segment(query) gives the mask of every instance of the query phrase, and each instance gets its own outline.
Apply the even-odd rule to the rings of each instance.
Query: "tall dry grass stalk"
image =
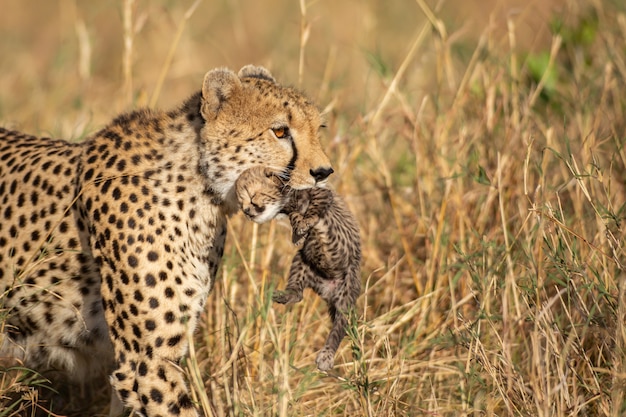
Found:
[[[133,102],[133,90],[132,69],[134,29],[133,18],[133,9],[135,0],[123,0],[123,19],[124,41],[123,69],[124,85],[123,89],[125,94],[128,106],[131,106]]]
[[[0,63],[0,119],[37,134],[37,129],[51,129],[55,136],[74,136],[76,120],[91,119],[83,129],[93,131],[112,116],[110,108],[124,108],[139,91],[151,91],[150,105],[179,101],[198,88],[205,70],[227,63],[234,67],[251,62],[268,65],[279,79],[293,82],[319,99],[329,125],[324,142],[337,172],[331,181],[360,221],[363,244],[363,293],[332,372],[317,372],[313,361],[330,328],[325,304],[309,292],[301,303],[287,307],[270,302],[274,288],[284,288],[293,252],[288,224],[253,225],[237,215],[230,219],[224,261],[188,358],[182,363],[197,402],[207,416],[589,416],[622,416],[626,411],[624,227],[626,200],[625,99],[626,77],[626,12],[620,4],[559,2],[525,5],[504,1],[474,11],[463,2],[441,2],[434,6],[422,0],[359,4],[273,1],[272,8],[245,1],[222,4],[190,2],[180,5],[123,0],[121,16],[101,5],[78,5],[86,30],[79,30],[79,43],[91,39],[92,63],[90,82],[77,85],[68,82],[85,55],[81,45],[40,44],[26,30],[38,21],[44,34],[54,31],[16,3],[9,11],[30,24],[2,26],[21,34],[24,52],[9,64]],[[36,395],[45,381],[23,368],[4,369],[0,383],[0,416],[31,415],[48,404]],[[106,389],[100,386],[91,408],[77,415],[100,415],[106,412]],[[134,15],[148,16],[138,32]],[[104,30],[102,15],[118,25]]]

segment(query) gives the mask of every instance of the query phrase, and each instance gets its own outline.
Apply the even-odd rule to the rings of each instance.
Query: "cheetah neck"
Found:
[[[201,137],[201,132],[206,122],[201,115],[200,110],[202,103],[201,93],[198,92],[185,101],[182,106],[167,114],[174,121],[169,125],[175,128],[168,131],[167,136],[171,138],[170,151],[180,153],[182,159],[188,161],[189,166],[193,168],[197,177],[204,181],[204,193],[210,197],[213,204],[219,206],[224,213],[230,215],[237,211],[237,204],[236,193],[233,185],[234,181],[224,181],[224,177],[215,174],[206,169],[209,156],[206,150],[206,145]],[[185,126],[187,131],[182,133],[177,130],[181,126]],[[190,141],[190,134],[194,139]]]
[[[197,92],[177,108],[168,112],[142,109],[120,116],[90,139],[85,155],[86,161],[97,152],[105,152],[114,155],[118,159],[97,167],[102,177],[127,176],[137,175],[152,179],[158,184],[177,182],[185,183],[187,190],[192,189],[212,204],[218,206],[224,204],[227,196],[216,192],[211,185],[213,180],[204,174],[201,168],[203,149],[200,133],[205,123],[200,113],[201,93]]]

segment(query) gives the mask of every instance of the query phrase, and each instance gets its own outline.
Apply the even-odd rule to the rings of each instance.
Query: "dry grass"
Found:
[[[207,416],[416,416],[423,415],[618,416],[626,413],[626,284],[624,238],[626,191],[626,119],[626,11],[616,2],[480,2],[480,8],[461,1],[326,2],[286,1],[183,2],[132,0],[120,2],[42,2],[32,11],[28,2],[6,0],[0,18],[0,42],[5,58],[0,63],[0,118],[4,126],[79,140],[123,110],[153,103],[168,108],[196,90],[205,70],[222,64],[235,68],[250,62],[268,66],[281,80],[301,85],[326,110],[329,128],[325,144],[336,171],[332,183],[345,197],[361,223],[364,251],[363,278],[365,290],[349,336],[339,350],[335,369],[326,375],[314,370],[314,358],[329,329],[324,303],[314,296],[290,308],[271,304],[271,290],[284,286],[293,250],[286,223],[257,226],[238,216],[231,218],[228,244],[218,283],[210,298],[194,350],[185,364],[197,398]],[[9,372],[1,380],[0,395],[11,395],[16,408],[0,410],[0,416],[10,416],[38,401],[27,387],[40,383]],[[107,403],[96,405],[98,413],[106,413]]]

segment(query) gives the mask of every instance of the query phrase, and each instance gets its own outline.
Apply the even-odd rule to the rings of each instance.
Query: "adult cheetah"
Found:
[[[112,123],[79,145],[0,129],[0,307],[5,318],[0,337],[0,357],[13,357],[36,369],[64,371],[80,380],[97,368],[112,363],[110,383],[126,407],[143,416],[198,416],[177,363],[187,351],[188,337],[194,330],[221,261],[226,233],[226,217],[236,210],[235,181],[244,170],[263,165],[287,180],[294,189],[307,189],[324,182],[333,171],[319,143],[320,114],[314,105],[294,89],[279,85],[266,69],[247,65],[237,74],[224,68],[207,72],[201,90],[171,112],[141,110],[119,116]]]

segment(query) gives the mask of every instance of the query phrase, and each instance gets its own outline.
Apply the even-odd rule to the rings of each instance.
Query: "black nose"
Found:
[[[314,170],[310,169],[310,174],[316,179],[316,183],[324,180],[335,171],[331,168],[318,168]]]
[[[251,202],[257,214],[263,213],[265,209],[265,207],[264,205],[256,204],[258,203]]]

